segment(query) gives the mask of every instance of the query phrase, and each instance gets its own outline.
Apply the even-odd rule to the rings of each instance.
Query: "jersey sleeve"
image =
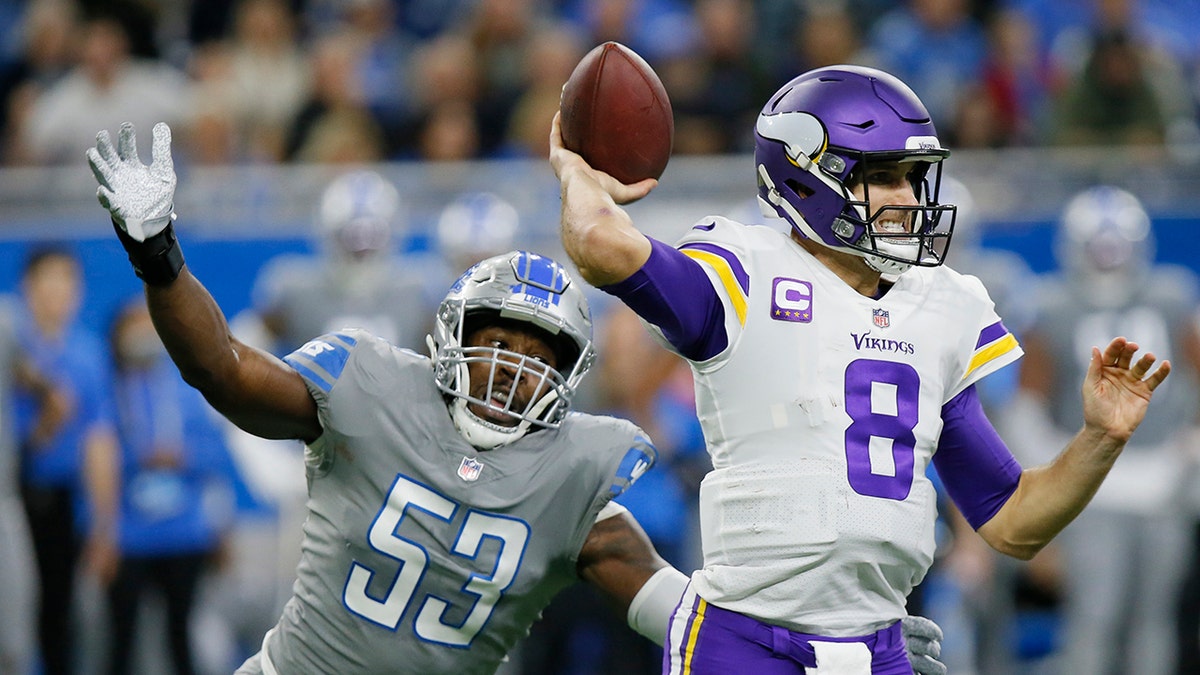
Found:
[[[339,381],[350,372],[348,366],[352,357],[361,345],[369,344],[377,339],[365,331],[356,329],[349,329],[323,335],[308,342],[285,357],[284,361],[301,375],[318,408],[318,414],[323,430],[322,437],[308,446],[305,460],[310,469],[320,473],[327,469],[331,458],[325,451],[327,433],[333,424],[332,404]]]
[[[633,423],[621,418],[583,413],[571,413],[564,422],[567,435],[560,437],[560,462],[568,462],[572,467],[566,471],[568,484],[558,486],[560,491],[569,491],[583,501],[577,506],[586,507],[580,514],[574,532],[563,534],[570,541],[568,547],[574,556],[581,549],[599,514],[605,507],[627,491],[656,463],[658,456],[657,450],[647,434]]]
[[[1015,336],[1010,332],[996,312],[994,305],[982,283],[975,277],[960,275],[957,290],[963,302],[962,317],[973,317],[973,321],[963,332],[959,348],[959,357],[956,363],[957,371],[944,398],[947,402],[986,376],[1014,362],[1022,356],[1023,352]]]
[[[647,471],[653,467],[658,457],[657,450],[646,433],[639,428],[633,427],[632,438],[624,452],[612,475],[605,503],[614,499],[629,489]]]
[[[971,526],[976,530],[994,516],[1015,491],[1021,476],[1021,467],[988,419],[973,387],[968,387],[942,408],[942,417],[944,424],[937,450],[932,461],[949,495]]]
[[[646,264],[627,280],[601,289],[622,300],[640,316],[660,343],[689,360],[698,363],[708,361],[725,352],[734,342],[745,322],[750,280],[743,262],[742,225],[720,217],[711,217],[701,221],[673,247],[651,239],[652,251]]]

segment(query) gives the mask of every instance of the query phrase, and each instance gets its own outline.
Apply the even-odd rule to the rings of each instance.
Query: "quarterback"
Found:
[[[551,163],[562,185],[562,244],[585,280],[618,297],[637,312],[663,342],[692,363],[699,414],[714,468],[702,483],[699,500],[704,565],[692,578],[671,624],[667,648],[670,673],[909,674],[901,631],[906,597],[930,567],[934,550],[934,490],[925,472],[932,461],[961,512],[989,545],[1018,559],[1032,557],[1084,508],[1144,415],[1152,393],[1170,371],[1122,337],[1092,351],[1083,387],[1082,428],[1052,463],[1023,470],[987,420],[975,391],[975,383],[1022,355],[979,280],[943,266],[956,210],[938,201],[941,164],[946,155],[924,105],[902,81],[876,69],[837,65],[801,74],[774,94],[756,120],[754,161],[759,200],[767,215],[784,219],[788,229],[745,225],[720,217],[703,218],[673,246],[643,236],[621,205],[648,195],[656,180],[623,185],[563,146],[557,120],[551,133]]]

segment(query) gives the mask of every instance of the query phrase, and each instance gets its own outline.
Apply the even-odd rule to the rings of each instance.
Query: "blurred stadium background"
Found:
[[[1121,185],[1140,197],[1154,220],[1158,260],[1200,269],[1200,162],[1179,161],[1164,151],[1148,157],[1124,148],[957,149],[947,163],[947,172],[963,182],[974,197],[984,247],[1008,249],[1021,255],[1037,273],[1052,271],[1056,265],[1051,244],[1062,207],[1073,193],[1093,184]],[[176,208],[188,263],[231,317],[250,306],[252,284],[263,263],[280,253],[315,252],[313,225],[321,191],[345,166],[184,167],[180,166]],[[0,290],[15,291],[25,253],[33,243],[70,241],[84,259],[88,300],[80,317],[101,330],[119,302],[140,289],[94,195],[93,181],[82,158],[77,166],[0,169]],[[489,190],[509,200],[521,213],[520,245],[555,256],[562,253],[558,241],[558,185],[547,163],[532,158],[434,163],[404,162],[369,165],[399,186],[404,204],[408,230],[399,237],[398,249],[415,258],[436,254],[435,227],[442,208],[461,191]],[[705,215],[722,214],[749,219],[758,217],[752,182],[753,160],[749,154],[714,157],[673,157],[654,195],[629,209],[651,235],[670,241]],[[430,280],[436,287],[447,285],[452,279]]]

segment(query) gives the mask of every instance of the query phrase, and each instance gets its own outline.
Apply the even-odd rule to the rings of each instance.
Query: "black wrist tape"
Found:
[[[184,264],[184,259],[171,223],[163,231],[140,243],[128,235],[114,220],[113,225],[137,276],[151,286],[166,286],[173,282],[178,276]]]

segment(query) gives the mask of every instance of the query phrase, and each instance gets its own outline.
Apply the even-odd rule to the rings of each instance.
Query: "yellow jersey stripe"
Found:
[[[683,675],[690,675],[691,671],[691,663],[701,625],[704,621],[707,602],[702,598],[699,597],[691,629],[685,644],[684,653]]]
[[[681,249],[682,253],[689,257],[708,264],[717,274],[724,288],[732,303],[740,324],[744,326],[746,318],[746,296],[737,282],[727,261],[719,255],[695,249]]]
[[[981,366],[1006,353],[1010,352],[1019,345],[1016,339],[1010,332],[987,346],[976,352],[971,361],[967,370],[963,376],[964,379]]]

